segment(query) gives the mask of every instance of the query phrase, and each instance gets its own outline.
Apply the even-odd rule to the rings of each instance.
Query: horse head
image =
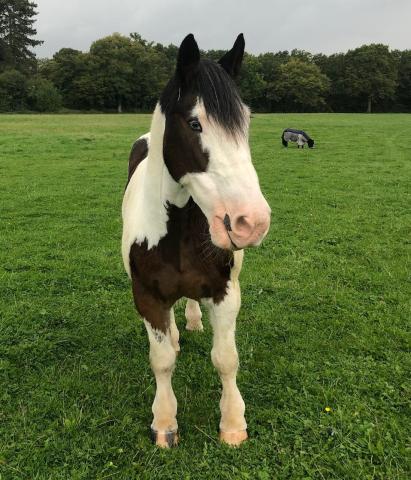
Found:
[[[236,249],[259,245],[268,231],[270,222],[270,209],[261,192],[256,172],[252,163],[248,139],[250,111],[242,101],[234,80],[239,73],[244,53],[244,39],[242,33],[238,36],[232,48],[217,62],[200,58],[200,52],[194,37],[191,33],[183,41],[179,49],[176,70],[160,98],[160,108],[165,117],[163,148],[164,161],[171,176],[196,202],[207,218],[212,242],[218,247],[226,249]]]

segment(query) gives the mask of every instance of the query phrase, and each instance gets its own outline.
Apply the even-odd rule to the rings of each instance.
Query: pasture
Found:
[[[242,276],[243,305],[238,319],[237,338],[241,366],[237,381],[245,401],[250,440],[237,450],[218,444],[220,381],[210,362],[211,332],[206,320],[204,333],[185,332],[182,304],[176,310],[182,343],[173,382],[179,405],[180,446],[168,452],[152,447],[148,433],[155,386],[149,365],[146,333],[134,310],[128,278],[123,270],[120,252],[122,196],[126,179],[128,151],[134,139],[149,129],[150,115],[2,115],[0,119],[0,479],[259,479],[410,479],[411,384],[409,280],[411,145],[405,132],[411,131],[411,115],[274,114],[253,116],[250,143],[262,189],[272,209],[271,233],[260,248],[247,251]],[[280,135],[284,127],[303,128],[316,140],[316,150],[282,149]]]

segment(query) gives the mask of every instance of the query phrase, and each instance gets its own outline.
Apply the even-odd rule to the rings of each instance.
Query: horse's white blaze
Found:
[[[203,103],[200,99],[192,111],[192,116],[198,118],[202,126],[202,132],[200,138],[202,149],[210,156],[206,172],[196,173],[188,173],[181,178],[180,183],[185,186],[206,216],[210,225],[212,235],[226,235],[221,221],[217,228],[213,225],[216,217],[222,220],[227,213],[232,219],[238,215],[245,215],[257,224],[260,218],[268,219],[270,210],[261,192],[257,175],[251,160],[251,155],[248,143],[247,129],[237,135],[230,135],[211,118],[207,116]],[[247,125],[249,114],[248,108],[244,106],[244,124]]]
[[[206,172],[198,173],[188,173],[181,179],[181,183],[187,186],[194,199],[198,201],[203,211],[207,216],[212,214],[215,209],[215,202],[242,202],[245,194],[250,201],[261,195],[257,176],[251,161],[251,156],[248,143],[247,132],[234,136],[230,135],[207,114],[203,102],[199,99],[191,115],[198,118],[202,126],[202,131],[200,138],[202,149],[209,155],[209,161]],[[249,110],[244,106],[244,124],[248,123]]]
[[[146,240],[149,249],[157,245],[161,238],[167,234],[167,222],[168,218],[166,206],[167,202],[172,203],[179,207],[185,206],[190,196],[178,183],[173,180],[164,163],[163,152],[163,142],[165,123],[165,118],[158,104],[153,115],[150,134],[147,134],[140,138],[149,138],[149,152],[147,157],[139,164],[128,185],[124,195],[122,209],[123,223],[122,252],[124,267],[130,277],[131,275],[129,260],[130,249],[133,243],[141,243]]]

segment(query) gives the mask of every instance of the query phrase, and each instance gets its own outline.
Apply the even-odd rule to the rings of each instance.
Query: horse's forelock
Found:
[[[203,102],[206,114],[229,134],[236,136],[242,136],[246,134],[249,112],[243,103],[239,94],[237,87],[232,79],[218,63],[208,60],[203,60],[199,63],[195,76],[194,74],[189,85],[182,85],[177,76],[173,77],[167,85],[161,97],[160,102],[162,111],[167,115],[179,110],[190,112],[199,98]]]

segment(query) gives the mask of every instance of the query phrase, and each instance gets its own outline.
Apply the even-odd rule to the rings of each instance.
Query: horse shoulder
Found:
[[[130,261],[129,257],[131,245],[136,241],[143,241],[145,234],[144,226],[143,195],[143,190],[142,186],[144,181],[150,138],[150,134],[146,134],[136,140],[132,147],[129,158],[128,179],[122,205],[123,228],[122,243],[122,253],[124,266],[127,273],[131,278]]]

